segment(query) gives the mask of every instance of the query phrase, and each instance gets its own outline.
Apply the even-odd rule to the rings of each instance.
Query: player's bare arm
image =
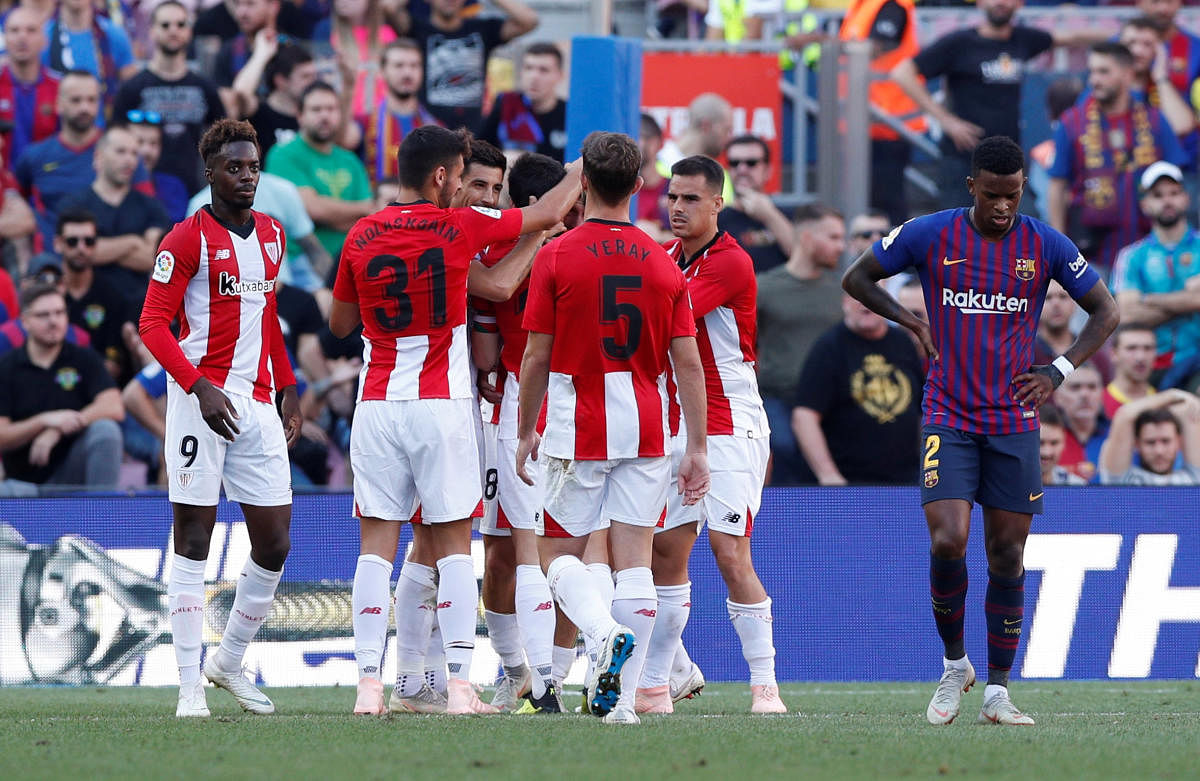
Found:
[[[333,335],[340,339],[347,338],[361,323],[361,316],[358,304],[340,300],[335,297],[332,302],[329,320],[329,328]]]
[[[687,442],[685,454],[679,468],[678,493],[684,496],[684,505],[692,505],[699,501],[708,491],[710,479],[707,457],[707,401],[702,364],[695,336],[672,338],[670,352],[674,372],[679,390],[680,403],[687,426]],[[525,376],[522,372],[522,390],[525,383]]]
[[[1088,292],[1076,301],[1090,315],[1076,341],[1058,360],[1064,359],[1070,364],[1066,372],[1056,363],[1046,366],[1035,366],[1013,378],[1014,399],[1023,405],[1037,407],[1049,400],[1053,392],[1061,383],[1070,370],[1086,361],[1104,344],[1120,321],[1119,311],[1115,300],[1102,280],[1098,280]]]
[[[550,229],[558,223],[566,216],[577,201],[582,189],[581,183],[582,163],[577,159],[566,166],[567,175],[540,199],[528,206],[521,208],[522,218],[521,234],[538,232]]]
[[[879,281],[890,276],[875,257],[872,250],[868,248],[850,267],[843,276],[842,287],[847,293],[878,314],[914,332],[931,361],[937,361],[938,353],[933,343],[929,326],[906,309],[884,289],[878,285]]]
[[[547,391],[552,347],[554,339],[553,335],[534,332],[530,332],[521,365],[518,404],[518,439],[516,455],[516,467],[518,476],[528,485],[534,484],[526,468],[526,460],[530,458],[537,459],[540,439],[536,427],[541,407]]]
[[[501,345],[500,335],[496,333],[477,331],[471,332],[471,355],[476,371],[476,387],[481,397],[493,404],[500,404],[503,396],[489,380],[490,373],[494,370],[503,371],[498,365]]]
[[[472,260],[468,272],[468,293],[492,302],[503,302],[512,297],[528,275],[535,257],[547,234],[546,230],[523,234],[515,247],[493,266],[487,267],[478,259]]]

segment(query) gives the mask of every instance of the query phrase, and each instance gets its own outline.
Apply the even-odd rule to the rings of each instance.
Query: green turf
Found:
[[[744,781],[774,778],[1012,777],[1037,781],[1043,778],[1195,778],[1200,776],[1200,683],[1174,682],[1027,682],[1014,685],[1014,699],[1039,722],[1034,728],[1004,728],[973,723],[983,698],[978,688],[967,694],[959,721],[938,729],[924,723],[923,712],[934,684],[790,684],[782,687],[783,698],[795,713],[778,717],[750,717],[748,691],[741,685],[710,685],[703,697],[681,704],[674,716],[644,717],[642,727],[610,727],[591,717],[352,717],[353,689],[270,689],[280,713],[272,717],[243,716],[225,692],[208,689],[212,719],[180,721],[173,718],[174,689],[0,688],[0,779],[186,778],[193,779],[295,778],[299,779],[518,778],[677,778],[683,775]]]

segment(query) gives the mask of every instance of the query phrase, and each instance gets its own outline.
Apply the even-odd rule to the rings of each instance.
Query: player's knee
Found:
[[[200,561],[207,560],[210,542],[210,536],[203,527],[194,528],[181,530],[177,529],[175,535],[174,547],[175,553],[189,559]]]
[[[944,530],[938,531],[931,531],[931,552],[934,557],[941,559],[957,559],[962,558],[966,555],[967,539],[955,533]]]
[[[987,549],[989,571],[1003,577],[1015,577],[1021,574],[1023,566],[1023,543],[1004,540],[988,542]]]
[[[290,540],[286,534],[281,537],[255,547],[252,552],[254,561],[266,570],[277,571],[281,570],[290,551]]]

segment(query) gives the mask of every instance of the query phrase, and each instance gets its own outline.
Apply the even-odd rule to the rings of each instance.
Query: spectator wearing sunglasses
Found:
[[[847,254],[849,258],[856,259],[876,241],[886,236],[891,231],[891,223],[886,213],[877,209],[871,209],[864,213],[856,216],[849,223],[847,241],[848,250]]]
[[[174,175],[183,182],[189,196],[204,187],[203,166],[197,150],[200,137],[204,129],[226,114],[214,82],[188,69],[187,54],[192,36],[192,21],[186,8],[176,0],[167,0],[155,7],[151,19],[150,37],[154,50],[145,68],[120,87],[113,105],[113,117],[135,124],[158,125],[161,129],[161,154],[154,172]]]
[[[735,238],[751,257],[756,273],[784,264],[793,249],[793,229],[789,220],[763,191],[771,173],[769,148],[763,140],[753,135],[742,135],[732,139],[724,149],[735,197],[727,203],[718,216],[718,226]]]

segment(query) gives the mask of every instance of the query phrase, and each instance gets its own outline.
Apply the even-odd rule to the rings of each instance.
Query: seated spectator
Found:
[[[822,335],[809,352],[800,375],[791,422],[794,435],[811,470],[821,485],[872,484],[915,484],[918,472],[921,405],[924,377],[920,357],[911,339],[851,296],[842,295],[843,321]]]
[[[261,82],[268,91],[265,97],[260,97],[256,86],[251,92],[237,92],[239,116],[249,119],[260,139],[261,156],[264,161],[270,149],[277,144],[292,141],[299,129],[297,118],[300,99],[306,89],[317,80],[317,68],[312,55],[302,47],[285,43],[275,48],[265,47],[261,50],[264,56],[273,51],[263,66]],[[243,68],[243,72],[256,68],[258,64],[257,59]]]
[[[47,108],[56,105],[59,78],[42,64],[42,55],[47,46],[42,18],[30,8],[18,6],[9,13],[4,22],[4,39],[7,50],[7,62],[0,71],[0,122],[8,122],[12,125],[0,134],[3,141],[3,152],[0,156],[0,166],[9,171],[27,146],[53,136],[58,129],[55,115]]]
[[[566,142],[566,102],[559,97],[559,90],[564,78],[562,53],[555,44],[540,41],[527,47],[521,56],[519,68],[520,91],[504,92],[496,97],[492,109],[478,136],[494,144],[507,153],[514,151],[534,151],[548,156],[560,162],[564,162]]]
[[[364,142],[364,159],[372,181],[398,176],[398,148],[404,137],[415,128],[439,122],[418,99],[423,83],[421,51],[415,42],[408,39],[400,39],[386,45],[381,55],[381,71],[385,92],[384,97],[367,112],[356,115],[356,122]]]
[[[793,247],[793,230],[790,222],[763,191],[771,176],[771,161],[768,144],[751,134],[732,139],[724,149],[733,185],[734,198],[726,203],[719,216],[719,227],[732,235],[751,257],[758,273],[782,264],[786,261]]]
[[[137,139],[126,125],[116,125],[107,129],[96,146],[94,163],[96,179],[80,193],[62,198],[62,210],[77,208],[88,211],[95,219],[99,237],[93,261],[97,273],[123,294],[132,308],[134,322],[144,300],[159,241],[173,223],[157,200],[131,186],[139,164]]]
[[[175,205],[181,210],[186,198],[203,186],[203,162],[199,159],[198,144],[203,131],[216,120],[225,117],[224,107],[213,81],[188,69],[187,55],[192,36],[192,20],[186,9],[177,0],[167,0],[155,6],[152,13],[150,38],[153,44],[153,53],[143,70],[121,85],[113,104],[113,119],[134,123],[145,122],[159,127],[161,153],[151,170],[176,177],[183,182],[186,189],[182,202]]]
[[[1150,17],[1142,16],[1126,20],[1121,27],[1119,39],[1130,51],[1133,58],[1133,87],[1138,98],[1158,108],[1183,145],[1196,126],[1195,114],[1188,101],[1187,90],[1182,92],[1172,83],[1169,74],[1171,56],[1162,43],[1162,27]]]
[[[16,262],[17,268],[25,268],[31,253],[31,240],[38,229],[34,213],[22,195],[20,185],[14,175],[7,168],[0,168],[0,253],[10,254]],[[0,314],[0,322],[16,315],[15,292],[11,299],[0,298],[0,304],[13,304]],[[5,140],[3,134],[0,134],[0,154],[4,150]],[[0,257],[0,269],[4,260]],[[7,284],[13,284],[10,278]]]
[[[1183,172],[1176,166],[1161,160],[1147,168],[1141,179],[1141,209],[1152,221],[1151,234],[1121,250],[1112,279],[1122,321],[1143,323],[1155,328],[1157,347],[1155,366],[1159,387],[1188,384],[1190,377],[1200,370],[1200,235],[1189,225],[1190,200],[1184,186]],[[1165,378],[1169,369],[1172,378]]]
[[[802,367],[811,347],[824,332],[842,319],[840,280],[836,270],[845,247],[843,216],[830,207],[812,202],[797,209],[793,251],[787,263],[758,275],[758,381],[771,428],[772,484],[794,484],[812,477],[800,452],[790,424],[799,375],[798,367]]]
[[[29,271],[25,277],[20,280],[18,299],[25,290],[37,285],[50,285],[63,292],[63,272],[59,260],[53,253],[47,252],[36,256],[29,262]],[[23,346],[27,339],[26,331],[19,314],[19,305],[13,305],[14,317],[0,324],[0,356]],[[76,324],[68,324],[66,339],[68,343],[90,348],[90,335]]]
[[[316,82],[305,91],[300,103],[300,134],[290,142],[274,146],[267,158],[266,169],[292,182],[299,190],[305,208],[316,225],[316,235],[330,257],[337,258],[348,231],[357,220],[373,211],[372,195],[366,169],[354,154],[334,143],[335,136],[341,125],[341,108],[337,92],[325,82]]]
[[[258,51],[260,63],[265,62],[263,47],[275,47],[288,41],[286,35],[281,39],[277,24],[281,4],[279,0],[233,0],[232,9],[237,28],[237,34],[229,37],[222,36],[223,40],[213,65],[212,77],[217,86],[228,117],[241,117],[238,93],[246,93],[245,84],[239,85],[236,80]],[[260,80],[256,77],[250,91],[258,89]],[[261,77],[260,70],[254,76]]]
[[[636,210],[635,221],[637,226],[660,242],[671,239],[666,197],[669,180],[667,173],[659,170],[658,155],[663,146],[663,137],[661,128],[651,115],[643,113],[640,120],[639,139],[639,149],[641,156],[640,175],[644,183],[636,196]]]
[[[1116,412],[1123,404],[1144,398],[1157,392],[1149,380],[1153,369],[1156,350],[1155,334],[1152,328],[1138,323],[1123,323],[1116,329],[1111,338],[1114,373],[1113,380],[1106,386],[1104,394],[1104,414],[1109,420],[1113,420]]]
[[[1193,394],[1177,389],[1168,390],[1124,405],[1117,412],[1100,456],[1100,477],[1103,484],[1167,486],[1186,485],[1200,485],[1200,400]],[[1177,458],[1182,451],[1184,464],[1176,466]],[[1135,454],[1141,466],[1133,464]]]
[[[178,222],[185,218],[188,199],[188,188],[181,179],[173,174],[154,170],[161,158],[163,133],[160,117],[152,113],[147,115],[135,110],[127,113],[127,118],[131,118],[127,127],[136,139],[139,160],[143,168],[150,172],[150,180],[145,187],[138,189],[160,202],[172,222]]]
[[[125,31],[106,17],[96,15],[92,0],[61,0],[57,15],[44,23],[49,46],[43,53],[43,63],[53,70],[63,73],[74,70],[82,70],[97,76],[106,105],[111,103],[121,82],[132,78],[139,68],[134,59],[130,40]]]
[[[1043,485],[1086,485],[1087,481],[1062,467],[1059,462],[1065,444],[1066,432],[1062,415],[1053,404],[1046,404],[1039,409],[1040,427],[1040,460]]]
[[[1080,365],[1054,392],[1054,402],[1061,412],[1065,425],[1065,441],[1059,462],[1062,467],[1089,482],[1093,482],[1097,477],[1096,467],[1101,447],[1109,429],[1109,420],[1103,416],[1103,386],[1099,372],[1091,362]]]
[[[21,319],[29,337],[23,346],[0,358],[0,444],[5,472],[9,478],[41,485],[64,485],[113,490],[117,485],[122,447],[119,423],[125,417],[119,393],[99,356],[91,350],[68,343],[65,338],[68,324],[66,302],[57,288],[47,285],[34,285],[23,292]]]

